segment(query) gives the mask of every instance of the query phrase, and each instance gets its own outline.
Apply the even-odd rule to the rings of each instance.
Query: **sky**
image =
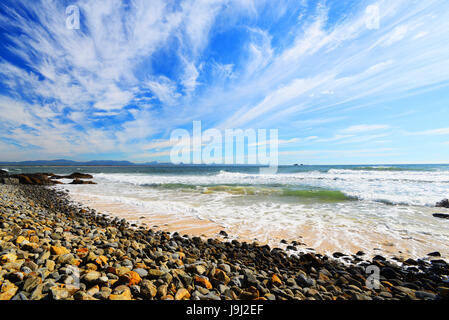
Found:
[[[2,0],[0,7],[0,161],[68,159],[77,160],[127,160],[140,163],[153,161],[168,162],[173,143],[170,139],[172,131],[179,128],[192,132],[193,121],[201,121],[202,129],[278,129],[279,164],[342,164],[449,163],[449,2],[445,0],[378,0],[277,0],[116,0],[102,1]],[[66,10],[72,4],[80,11],[79,29],[67,27],[73,12]]]

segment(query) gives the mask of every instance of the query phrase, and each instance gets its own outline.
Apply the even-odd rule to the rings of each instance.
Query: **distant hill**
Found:
[[[157,162],[135,163],[128,161],[103,160],[81,161],[77,161],[62,159],[56,160],[44,160],[30,161],[8,162],[0,161],[0,166],[165,166],[163,167],[172,166],[176,167],[179,166],[190,167],[213,166],[222,166],[231,167],[252,166],[259,167],[259,165],[245,164],[228,164],[224,165],[216,164],[209,165],[201,164],[183,164],[163,163]]]
[[[152,162],[136,164],[129,161],[100,160],[95,160],[84,162],[75,161],[62,159],[56,160],[43,160],[31,161],[9,162],[4,162],[0,161],[0,165],[7,166],[130,166],[153,165],[158,165],[158,162]]]

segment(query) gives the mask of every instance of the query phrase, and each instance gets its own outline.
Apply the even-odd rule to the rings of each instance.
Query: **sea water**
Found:
[[[74,198],[82,199],[91,198],[103,203],[118,204],[147,217],[169,214],[173,217],[187,217],[214,222],[226,230],[231,237],[257,241],[277,246],[281,239],[300,240],[304,245],[327,254],[336,251],[351,253],[359,249],[369,253],[382,253],[393,256],[424,257],[428,252],[438,250],[444,255],[449,254],[449,221],[436,218],[431,215],[436,212],[449,213],[447,209],[435,207],[436,202],[449,197],[449,165],[369,165],[363,166],[281,166],[276,174],[259,174],[259,167],[245,166],[164,166],[124,167],[22,167],[6,168],[11,172],[52,172],[58,174],[71,173],[75,171],[92,174],[97,185],[65,185],[60,188],[68,189]]]

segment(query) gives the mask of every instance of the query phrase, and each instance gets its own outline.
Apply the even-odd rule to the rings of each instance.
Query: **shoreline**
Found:
[[[449,298],[449,265],[443,260],[437,258],[431,261],[407,259],[402,267],[380,256],[368,261],[361,255],[339,256],[349,260],[347,265],[332,257],[310,253],[288,254],[282,249],[233,240],[228,242],[218,239],[193,237],[138,227],[133,227],[125,220],[84,208],[70,201],[66,193],[41,186],[16,186],[0,185],[0,284],[0,299],[7,300],[51,299],[60,300],[143,300],[147,299],[176,300],[255,300],[394,300],[427,299],[436,300]],[[368,265],[379,268],[380,276],[378,289],[367,287],[369,275],[365,272]],[[67,274],[68,266],[76,267],[80,275],[80,286],[76,286],[74,277]]]
[[[162,231],[175,232],[207,238],[217,237],[221,239],[220,231],[225,231],[228,236],[224,239],[251,242],[255,242],[261,245],[269,245],[273,247],[279,247],[291,254],[306,253],[311,252],[331,256],[337,251],[349,255],[362,251],[371,258],[377,255],[382,255],[391,260],[395,258],[405,260],[409,258],[418,259],[426,259],[428,253],[433,252],[438,246],[442,259],[447,259],[449,255],[448,251],[439,242],[429,243],[428,239],[420,236],[396,238],[374,231],[367,234],[349,233],[344,230],[326,230],[318,232],[311,227],[305,224],[295,229],[281,229],[265,234],[257,230],[252,231],[249,227],[243,229],[241,225],[224,225],[216,221],[186,215],[186,216],[169,213],[156,213],[128,204],[106,200],[96,195],[81,193],[77,190],[71,189],[68,194],[73,201],[89,208],[108,213],[115,217],[124,218],[131,223],[142,225]],[[68,189],[63,186],[56,186],[56,188]]]

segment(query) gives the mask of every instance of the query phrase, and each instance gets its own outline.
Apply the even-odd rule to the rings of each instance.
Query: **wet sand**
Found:
[[[71,193],[70,195],[72,199],[100,212],[109,214],[120,218],[124,218],[131,223],[134,223],[139,226],[141,225],[152,229],[170,232],[177,232],[181,234],[186,234],[195,236],[210,237],[217,236],[218,233],[225,228],[214,222],[209,220],[203,220],[190,217],[182,217],[168,213],[163,215],[146,212],[142,212],[137,210],[131,206],[117,203],[111,203],[105,202],[98,198],[93,196],[90,197],[82,196]]]

